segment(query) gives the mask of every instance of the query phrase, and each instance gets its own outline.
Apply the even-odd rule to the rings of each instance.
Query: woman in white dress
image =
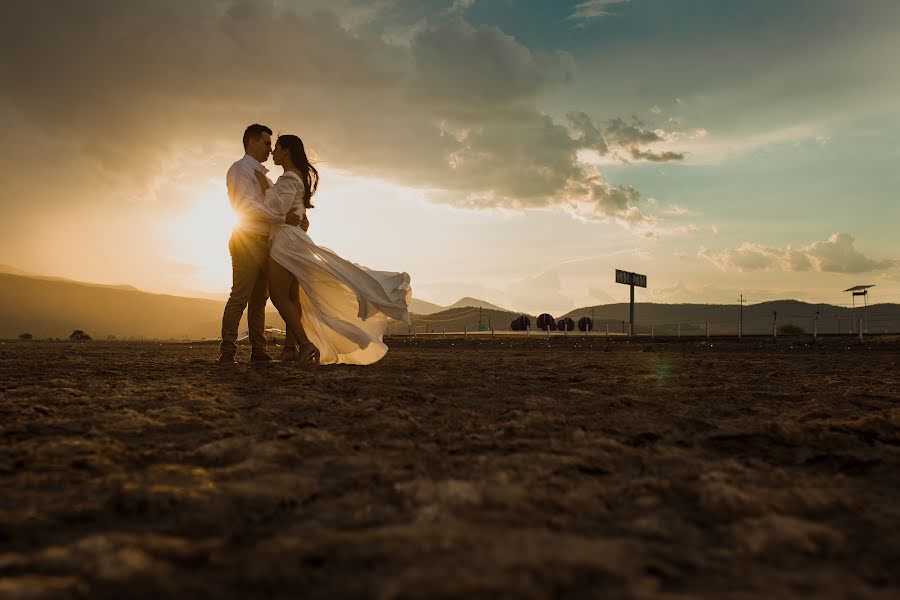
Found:
[[[281,359],[322,364],[371,364],[381,359],[388,350],[382,339],[390,318],[410,323],[408,308],[411,297],[409,274],[372,270],[345,260],[329,249],[316,245],[300,227],[280,224],[272,229],[268,270],[269,294],[287,327],[285,346]],[[284,173],[273,186],[260,171],[257,176],[263,188],[267,210],[284,215],[292,211],[301,216],[312,207],[311,198],[318,186],[318,171],[309,163],[302,140],[295,135],[280,135],[273,151],[274,163],[284,168]]]

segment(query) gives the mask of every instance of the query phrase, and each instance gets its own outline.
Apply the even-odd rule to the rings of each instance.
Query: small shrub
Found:
[[[22,333],[17,337],[21,340],[31,340],[33,339],[33,335],[29,333]]]
[[[72,341],[77,341],[79,342],[84,341],[88,341],[92,339],[91,336],[86,333],[82,330],[75,330],[70,334],[69,339]]]

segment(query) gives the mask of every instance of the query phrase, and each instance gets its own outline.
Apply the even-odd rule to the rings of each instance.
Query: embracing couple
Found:
[[[226,179],[230,203],[240,220],[229,241],[233,272],[233,285],[223,315],[219,364],[234,364],[238,329],[243,312],[247,309],[252,361],[269,361],[265,331],[265,308],[269,295],[286,325],[285,344],[279,360],[296,361],[306,364],[371,364],[381,359],[388,350],[382,339],[390,317],[409,323],[410,279],[408,274],[372,270],[347,261],[328,249],[315,244],[306,232],[309,226],[307,211],[314,208],[311,200],[318,187],[318,172],[308,159],[302,140],[294,135],[280,135],[272,147],[272,129],[255,123],[246,128],[243,136],[244,156],[229,168]],[[269,171],[262,165],[271,155],[275,164],[285,170],[274,184],[265,174]]]

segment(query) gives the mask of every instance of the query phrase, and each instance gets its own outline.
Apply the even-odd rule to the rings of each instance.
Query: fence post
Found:
[[[815,342],[817,341],[818,311],[814,319],[813,336],[813,341]]]
[[[607,323],[606,326],[606,337],[608,341],[608,339],[610,334],[609,329],[609,323]]]
[[[530,337],[530,325],[527,325],[526,328],[526,337]]]
[[[679,340],[681,336],[680,333],[680,323],[678,323],[677,326],[677,337]]]
[[[651,340],[655,339],[655,328],[654,324],[651,323]]]
[[[705,325],[706,338],[708,341],[710,336],[709,329],[709,322],[707,321],[706,320]]]
[[[442,334],[443,338],[446,338],[446,328],[443,328],[442,330]]]
[[[467,324],[468,323],[464,324],[464,339],[467,339]]]
[[[863,343],[863,319],[860,318],[858,321],[858,329],[859,341]]]

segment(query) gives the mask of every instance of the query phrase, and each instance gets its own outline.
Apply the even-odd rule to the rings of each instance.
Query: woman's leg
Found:
[[[293,276],[292,282],[289,288],[289,292],[288,297],[294,307],[296,312],[301,316],[301,327],[302,325],[302,308],[299,299],[299,281]],[[290,349],[296,353],[299,349],[299,345],[301,344],[301,340],[297,340],[291,332],[286,332],[285,345],[285,350]]]
[[[299,313],[294,310],[294,306],[290,299],[290,289],[294,279],[293,275],[273,259],[269,258],[268,276],[269,280],[269,293],[272,301],[286,325],[286,331],[285,350],[302,343],[305,337],[302,332]]]
[[[299,284],[291,273],[275,261],[269,257],[269,294],[279,313],[286,325],[286,333],[285,350],[291,347],[299,346],[301,352],[307,355],[314,350],[316,351],[315,363],[319,361],[317,351],[309,341],[302,327],[299,305]],[[297,286],[296,303],[291,299],[293,286]]]
[[[300,303],[300,289],[299,282],[295,276],[289,290],[289,299],[301,321],[301,331],[302,329],[302,307]],[[303,334],[304,340],[295,340],[298,346],[304,341],[309,341],[304,329]]]

